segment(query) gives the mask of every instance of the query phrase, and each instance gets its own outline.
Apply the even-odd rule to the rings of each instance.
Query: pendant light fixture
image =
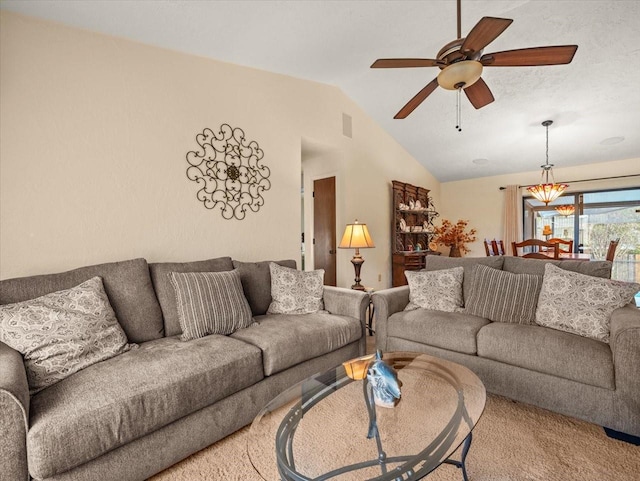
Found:
[[[546,205],[558,198],[568,186],[568,184],[556,184],[554,179],[552,170],[553,164],[549,164],[549,156],[548,152],[549,141],[548,128],[554,122],[550,120],[547,120],[541,123],[546,129],[546,163],[541,166],[542,170],[542,180],[540,184],[528,187],[527,189],[531,195]],[[549,184],[549,174],[551,174],[552,182]]]
[[[575,206],[571,204],[569,205],[564,205],[558,206],[556,207],[556,211],[561,215],[566,217],[571,215],[574,214],[575,210]]]

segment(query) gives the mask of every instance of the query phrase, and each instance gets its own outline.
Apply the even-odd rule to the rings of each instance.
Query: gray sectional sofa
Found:
[[[409,286],[404,286],[376,292],[373,296],[377,348],[387,352],[401,350],[423,352],[465,365],[480,377],[488,391],[601,425],[611,429],[640,437],[640,310],[633,305],[616,309],[611,317],[609,343],[546,327],[492,321],[463,312],[445,312],[426,309],[404,310],[409,302]],[[551,261],[510,257],[462,258],[444,258],[429,256],[426,260],[426,270],[439,270],[464,266],[463,294],[466,303],[474,287],[473,265],[480,264],[514,273],[544,274],[547,261],[564,269],[604,278],[610,277],[611,263],[607,261]]]
[[[100,276],[112,307],[129,341],[140,344],[138,348],[90,366],[35,394],[30,396],[22,356],[0,341],[0,481],[35,480],[105,481],[143,480],[250,423],[260,409],[280,392],[314,373],[333,367],[348,359],[365,354],[365,313],[369,304],[367,295],[362,292],[325,286],[323,296],[325,311],[301,315],[265,315],[270,301],[270,279],[268,262],[244,263],[227,257],[198,262],[148,264],[145,258],[86,267],[63,273],[0,281],[0,304],[15,303],[74,286],[94,276]],[[180,326],[177,320],[176,301],[167,277],[168,272],[209,272],[230,270],[238,268],[243,289],[257,324],[227,336],[213,335],[187,342],[179,340]],[[295,261],[284,261],[279,264],[295,268]]]

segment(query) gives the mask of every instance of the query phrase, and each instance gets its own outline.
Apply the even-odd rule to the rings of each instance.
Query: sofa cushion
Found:
[[[323,299],[323,292],[324,270],[320,269],[312,271],[302,271],[282,266],[272,262],[269,266],[271,277],[271,291],[272,301],[266,313],[271,314],[304,314],[316,312],[324,308]]]
[[[482,265],[474,266],[475,286],[465,307],[467,313],[499,322],[512,322],[522,324],[534,324],[537,303],[543,280],[542,276],[527,274],[517,274],[495,269]]]
[[[447,269],[455,267],[464,267],[463,292],[463,299],[465,304],[470,295],[474,284],[474,277],[473,266],[480,264],[488,266],[497,269],[502,269],[504,256],[480,257],[469,257],[465,258],[459,257],[425,256],[425,270],[429,271],[436,270]]]
[[[186,416],[257,382],[263,378],[261,351],[255,347],[225,336],[213,335],[188,342],[182,342],[177,337],[165,338],[141,344],[139,348],[89,367],[46,389],[31,398],[31,418],[27,441],[29,471],[35,478],[44,479],[85,463]]]
[[[138,259],[89,266],[61,273],[19,278],[0,281],[0,304],[14,303],[36,298],[47,294],[76,286],[93,277],[101,276],[106,294],[119,322],[126,334],[130,342],[142,342],[162,337],[163,333],[162,313],[155,294],[149,272],[149,267],[145,259]]]
[[[244,262],[233,260],[233,266],[239,272],[245,296],[248,300],[253,316],[265,315],[272,300],[271,293],[271,276],[269,267],[269,263],[273,262],[279,265],[291,268],[296,270],[296,260],[290,260],[253,262]]]
[[[563,270],[548,263],[545,267],[545,273],[536,314],[536,323],[543,326],[565,331],[599,340],[605,342],[609,342],[610,326],[610,318],[613,311],[630,303],[635,295],[640,289],[640,284],[604,279]]]
[[[158,300],[162,310],[162,315],[164,318],[164,331],[165,336],[174,336],[182,333],[178,318],[175,291],[171,284],[169,277],[169,272],[216,272],[233,270],[233,264],[230,257],[222,257],[208,260],[180,263],[153,263],[149,264],[149,268]]]
[[[545,271],[545,264],[552,264],[566,270],[596,277],[607,278],[611,278],[611,271],[612,263],[608,261],[551,260],[524,258],[519,257],[505,256],[502,270],[519,274],[524,273],[539,275],[544,275]]]
[[[479,356],[538,372],[556,376],[591,385],[614,390],[614,373],[612,353],[608,345],[602,342],[568,333],[533,325],[524,325],[501,323],[492,323],[480,329],[477,339]]]
[[[235,332],[230,337],[244,341],[258,347],[262,350],[265,375],[271,375],[310,359],[315,358],[336,350],[358,340],[362,337],[362,326],[358,320],[351,317],[334,315],[324,312],[319,312],[300,315],[278,314],[261,316],[254,318],[257,324]]]
[[[491,322],[486,319],[459,312],[447,312],[423,309],[418,309],[411,311],[404,311],[393,314],[388,321],[387,333],[389,337],[395,337],[421,343],[440,348],[467,354],[477,354],[476,336],[479,330]]]
[[[453,267],[455,268],[432,271],[405,271],[405,275],[407,279],[409,287],[409,303],[404,310],[411,310],[421,308],[438,310],[448,312],[452,312],[463,306],[463,300],[462,285],[464,273],[464,268],[460,267]]]
[[[247,327],[253,323],[250,307],[244,295],[239,274],[234,271],[216,272],[168,273],[176,294],[178,315],[182,331],[181,340],[186,341],[214,334],[228,335],[239,329]]]
[[[30,391],[32,395],[82,369],[125,352],[131,348],[110,304],[99,277],[94,277],[73,288],[52,293],[28,301],[0,306],[0,340],[23,355]]]

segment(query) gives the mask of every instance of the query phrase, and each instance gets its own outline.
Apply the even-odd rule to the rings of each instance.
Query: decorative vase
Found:
[[[449,257],[460,257],[462,256],[461,253],[459,246],[456,244],[450,246],[450,250]]]

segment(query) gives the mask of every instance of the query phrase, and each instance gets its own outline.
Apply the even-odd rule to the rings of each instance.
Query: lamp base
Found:
[[[365,287],[360,284],[361,279],[360,277],[361,267],[364,262],[364,260],[358,252],[357,252],[351,260],[351,262],[354,266],[355,274],[355,284],[351,286],[351,289],[364,291]]]

